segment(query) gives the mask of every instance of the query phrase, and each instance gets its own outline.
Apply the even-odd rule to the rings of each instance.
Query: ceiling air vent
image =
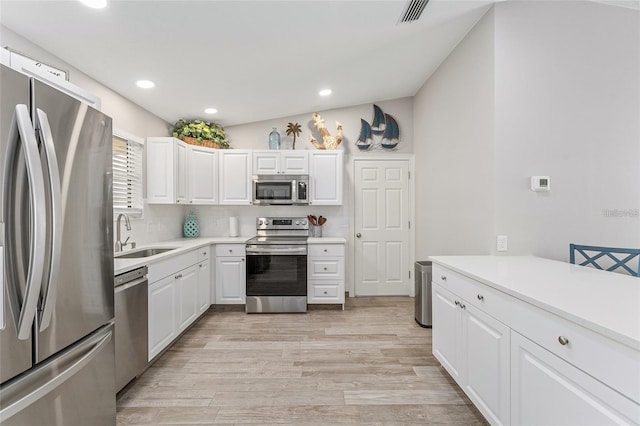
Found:
[[[406,8],[403,13],[399,22],[400,23],[412,22],[418,20],[423,12],[429,0],[410,0],[408,3]]]

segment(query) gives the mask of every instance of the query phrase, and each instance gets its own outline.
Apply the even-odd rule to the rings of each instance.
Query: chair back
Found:
[[[577,245],[572,243],[570,246],[570,264],[576,264],[576,252],[585,259],[578,265],[585,266],[592,266],[598,269],[609,271],[615,271],[619,268],[633,276],[640,277],[640,249],[619,248]]]

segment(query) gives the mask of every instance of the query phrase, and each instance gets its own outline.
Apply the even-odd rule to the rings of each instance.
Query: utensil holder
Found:
[[[322,237],[322,226],[314,225],[310,225],[310,236],[313,237],[319,238]]]

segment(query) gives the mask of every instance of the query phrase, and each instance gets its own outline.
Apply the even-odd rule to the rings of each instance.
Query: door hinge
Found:
[[[411,279],[411,270],[409,270],[409,279]]]

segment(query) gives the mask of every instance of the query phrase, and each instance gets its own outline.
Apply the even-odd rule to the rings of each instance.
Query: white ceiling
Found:
[[[75,1],[16,1],[0,0],[0,23],[167,121],[173,122],[180,118],[205,118],[228,125],[257,121],[414,95],[442,61],[488,9],[493,1],[430,0],[420,21],[408,24],[397,24],[408,1],[310,1],[113,1],[103,10],[90,9]],[[139,89],[134,84],[137,79],[151,79],[157,86],[150,90]],[[326,98],[318,97],[318,90],[329,87],[334,93]],[[207,107],[216,107],[219,113],[208,117],[203,111]]]

